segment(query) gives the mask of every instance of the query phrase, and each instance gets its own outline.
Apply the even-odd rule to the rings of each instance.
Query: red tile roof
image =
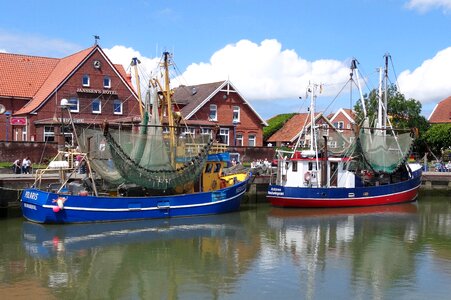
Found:
[[[0,96],[6,97],[27,98],[32,98],[42,86],[49,76],[60,60],[55,58],[41,57],[4,53],[0,53]]]
[[[429,118],[429,123],[451,123],[451,96],[439,102],[434,109]]]
[[[218,82],[203,84],[188,86],[180,86],[174,89],[173,101],[177,104],[184,105],[184,107],[180,111],[184,117],[185,117],[196,108],[205,100],[209,97],[220,87],[225,83],[223,81]]]
[[[15,113],[15,115],[27,114],[31,112],[40,106],[43,102],[69,75],[93,50],[96,47],[94,46],[61,59],[57,59],[58,63],[54,67],[40,88],[36,93],[31,101],[26,105]]]
[[[299,113],[290,118],[284,125],[282,128],[275,132],[272,136],[268,138],[267,142],[273,142],[271,143],[280,142],[287,142],[292,141],[301,130],[304,126],[309,127],[310,123],[310,113]]]

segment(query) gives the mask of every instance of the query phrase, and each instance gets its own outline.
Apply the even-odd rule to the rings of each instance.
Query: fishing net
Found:
[[[410,132],[398,133],[394,133],[383,130],[375,129],[376,130],[361,129],[359,136],[360,145],[363,157],[375,172],[394,173],[405,161],[410,153],[412,144],[414,140],[414,138]]]

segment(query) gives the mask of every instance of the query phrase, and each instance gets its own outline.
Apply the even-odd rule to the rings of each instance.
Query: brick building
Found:
[[[106,119],[113,121],[129,120],[135,116],[139,116],[139,104],[137,96],[122,65],[114,65],[97,44],[91,47],[61,59],[4,53],[0,53],[0,112],[0,141],[16,141],[57,142],[56,136],[60,133],[61,121],[67,122],[68,114],[61,109],[60,104],[62,99],[67,99],[71,105],[70,109],[75,123],[81,123],[85,124],[100,123]],[[65,131],[66,142],[70,142],[72,138],[70,130]]]
[[[222,142],[230,146],[239,146],[254,147],[263,145],[263,126],[267,126],[267,124],[237,90],[229,80],[224,81],[190,86],[178,86],[174,91],[173,99],[176,104],[175,110],[180,112],[185,120],[187,125],[194,127],[186,129],[193,134],[197,133],[210,133],[211,127],[219,127],[218,136]],[[205,128],[201,128],[202,124]]]

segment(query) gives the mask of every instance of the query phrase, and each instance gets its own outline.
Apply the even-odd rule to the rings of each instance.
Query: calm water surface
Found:
[[[422,196],[417,203],[381,207],[338,209],[279,209],[263,204],[245,206],[241,212],[216,216],[139,222],[54,226],[32,224],[20,218],[0,219],[0,291],[2,299],[244,299],[248,298],[269,299],[446,299],[451,293],[451,201],[449,197],[430,197]]]

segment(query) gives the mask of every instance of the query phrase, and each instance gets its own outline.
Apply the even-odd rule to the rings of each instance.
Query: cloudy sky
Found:
[[[344,85],[349,80],[349,66],[352,58],[358,59],[364,93],[378,86],[377,68],[382,67],[384,54],[389,53],[392,59],[390,80],[398,83],[402,93],[421,102],[424,116],[428,117],[436,103],[451,95],[451,0],[281,0],[277,1],[235,0],[171,0],[154,1],[146,0],[115,1],[111,0],[85,1],[33,1],[17,0],[2,3],[2,17],[0,21],[0,51],[41,56],[64,57],[94,44],[94,35],[100,35],[100,44],[114,63],[122,63],[127,70],[131,59],[136,56],[140,59],[142,72],[151,72],[164,50],[173,53],[178,73],[172,84],[197,84],[229,79],[262,117],[267,119],[279,113],[296,112],[306,109],[305,90],[309,82],[323,84],[323,92],[317,102],[318,110],[328,113],[355,104],[357,94]]]

